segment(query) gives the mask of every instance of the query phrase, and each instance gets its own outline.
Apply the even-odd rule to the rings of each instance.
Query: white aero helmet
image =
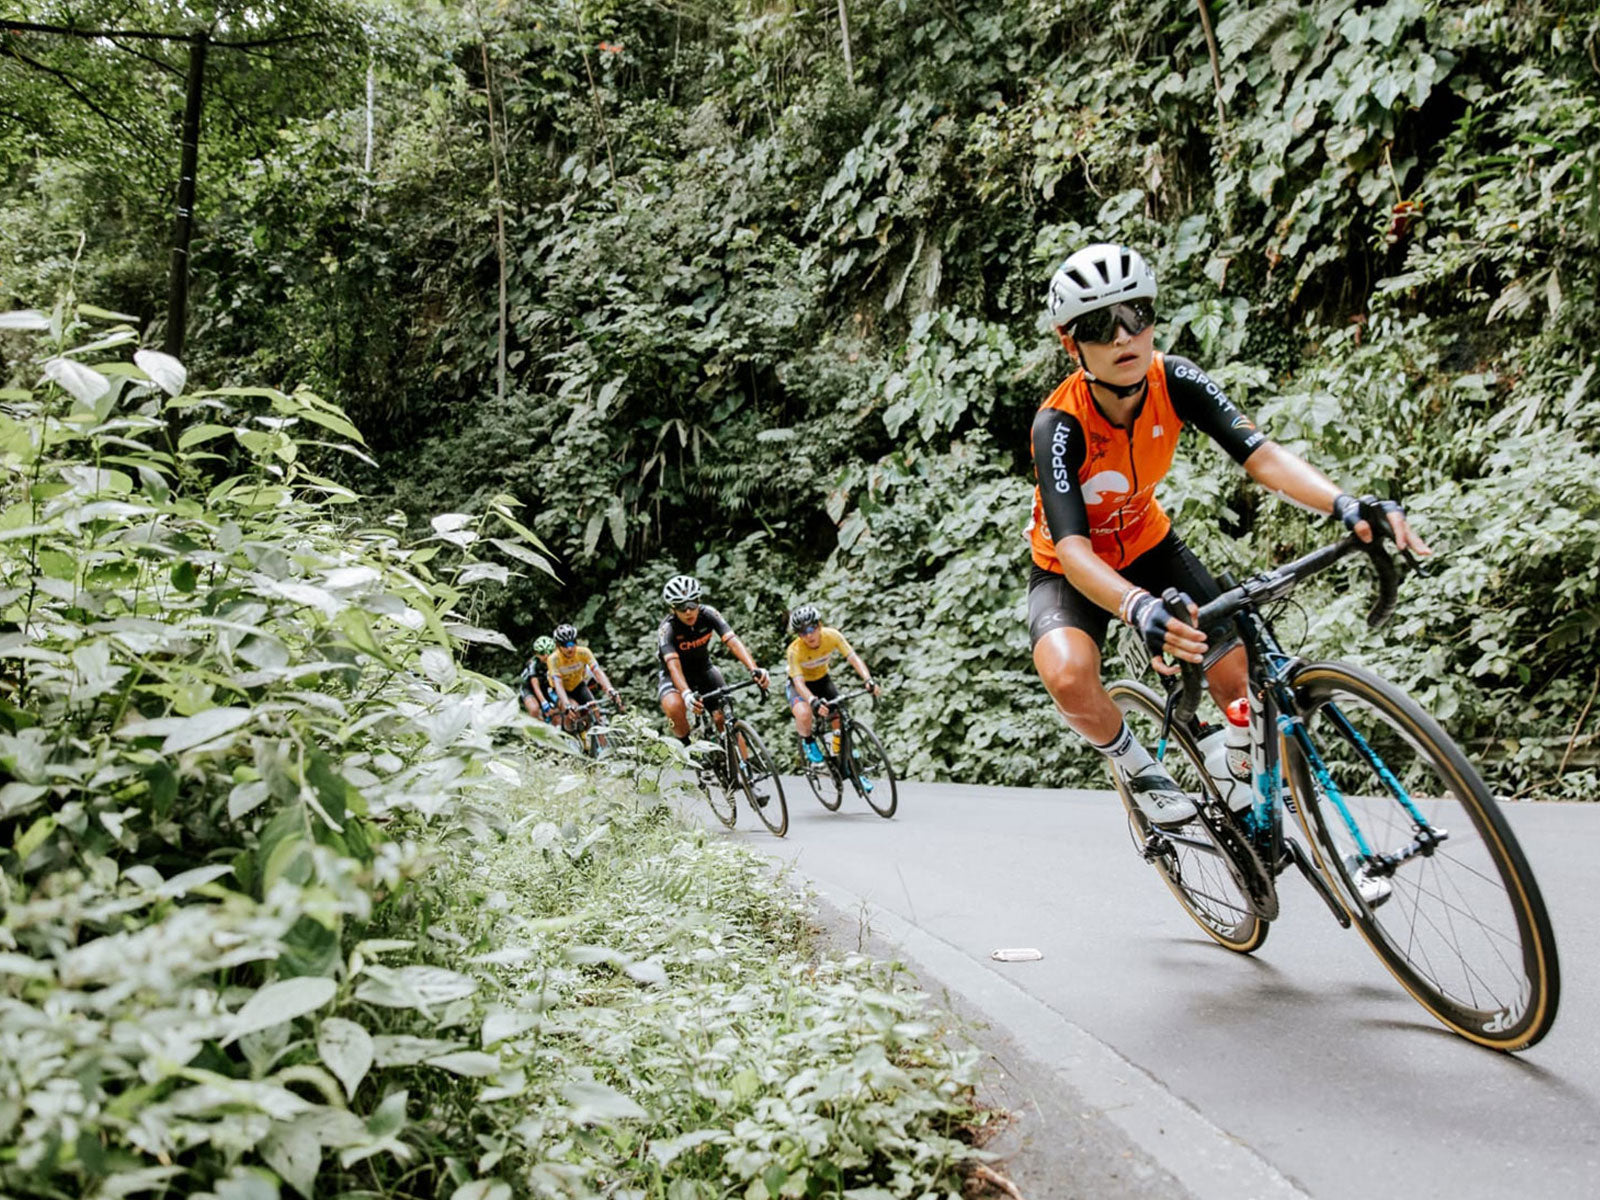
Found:
[[[1077,251],[1064,261],[1051,280],[1046,302],[1052,327],[1068,326],[1085,313],[1119,302],[1141,298],[1154,300],[1158,294],[1154,272],[1138,252],[1126,246],[1100,242]]]
[[[669,607],[699,603],[701,596],[701,588],[695,577],[679,574],[669,580],[663,589],[662,596]]]

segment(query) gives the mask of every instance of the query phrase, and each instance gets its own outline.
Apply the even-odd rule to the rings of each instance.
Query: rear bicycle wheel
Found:
[[[742,788],[750,807],[765,826],[776,836],[784,836],[788,826],[787,807],[776,765],[755,730],[744,720],[734,722],[734,736],[744,744],[745,756],[738,769],[738,784]],[[759,803],[757,796],[765,796],[765,803]]]
[[[1226,948],[1239,953],[1251,953],[1265,941],[1270,923],[1257,915],[1235,865],[1205,823],[1198,818],[1173,831],[1155,829],[1135,803],[1122,773],[1112,764],[1112,778],[1126,810],[1136,848],[1155,866],[1180,904],[1207,935]],[[1153,756],[1158,754],[1166,700],[1148,687],[1129,679],[1113,683],[1107,691],[1121,711],[1130,731]],[[1202,756],[1183,729],[1170,729],[1162,764],[1182,790],[1198,798],[1204,794],[1201,781],[1206,778]],[[1252,866],[1261,871],[1258,859]]]
[[[893,768],[883,747],[870,728],[859,722],[853,722],[850,734],[850,762],[845,766],[850,779],[858,794],[880,817],[891,818],[897,810],[897,782]]]
[[[1436,1018],[1464,1037],[1497,1050],[1521,1050],[1539,1042],[1554,1021],[1559,998],[1559,966],[1553,930],[1538,885],[1513,833],[1475,768],[1438,724],[1397,688],[1365,670],[1336,662],[1304,666],[1290,679],[1307,739],[1303,745],[1292,729],[1284,740],[1286,768],[1314,856],[1369,945],[1406,990]],[[1357,884],[1363,879],[1388,884],[1388,894],[1364,900]]]
[[[828,757],[825,752],[821,762],[814,762],[808,757],[803,739],[799,739],[797,734],[797,746],[803,774],[818,801],[828,810],[837,812],[842,802],[842,785],[836,773],[830,768]],[[823,735],[818,734],[819,743]]]

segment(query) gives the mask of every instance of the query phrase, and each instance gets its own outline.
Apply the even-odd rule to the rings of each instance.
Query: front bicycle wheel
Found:
[[[787,806],[776,765],[755,730],[744,720],[734,722],[734,735],[744,745],[745,757],[738,770],[738,780],[751,808],[766,827],[776,836],[784,836],[788,826]]]
[[[1238,870],[1203,821],[1198,818],[1176,830],[1156,830],[1135,803],[1122,773],[1112,764],[1112,778],[1126,810],[1136,847],[1157,869],[1180,904],[1203,931],[1227,949],[1246,954],[1260,947],[1267,935],[1269,923],[1258,915],[1238,877]],[[1169,730],[1164,756],[1159,743],[1165,715],[1165,699],[1146,686],[1129,679],[1113,683],[1107,691],[1120,710],[1130,731],[1153,756],[1157,756],[1179,787],[1197,798],[1203,795],[1202,780],[1206,778],[1203,758],[1186,732],[1176,728]]]
[[[1463,1037],[1500,1050],[1521,1050],[1538,1042],[1553,1024],[1559,997],[1559,969],[1553,929],[1534,876],[1503,815],[1471,763],[1437,723],[1393,685],[1356,666],[1319,662],[1299,669],[1290,680],[1304,728],[1286,735],[1284,760],[1312,850],[1365,939],[1406,990],[1434,1016]]]
[[[897,784],[894,770],[880,742],[869,728],[859,722],[853,722],[850,733],[850,761],[847,765],[847,772],[857,792],[880,817],[891,818],[897,810]]]
[[[820,761],[812,761],[806,752],[805,742],[797,736],[799,758],[804,776],[817,799],[828,811],[837,811],[842,803],[842,786],[836,771],[831,767],[828,756],[824,753]],[[817,739],[820,744],[824,735],[819,734]]]
[[[728,749],[719,737],[715,744],[715,748],[699,759],[696,766],[697,782],[706,795],[712,812],[726,827],[733,828],[737,819],[736,788],[728,778]]]

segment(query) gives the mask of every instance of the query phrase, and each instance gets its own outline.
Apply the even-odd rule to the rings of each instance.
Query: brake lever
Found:
[[[1413,572],[1425,578],[1432,576],[1436,572],[1433,564],[1415,555],[1413,551],[1408,548],[1400,552]]]

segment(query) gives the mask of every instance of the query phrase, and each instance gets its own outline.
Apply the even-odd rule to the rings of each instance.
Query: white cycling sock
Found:
[[[1101,745],[1090,742],[1091,746],[1105,755],[1127,776],[1135,775],[1154,762],[1153,758],[1132,733],[1124,721],[1115,737],[1108,743]]]

